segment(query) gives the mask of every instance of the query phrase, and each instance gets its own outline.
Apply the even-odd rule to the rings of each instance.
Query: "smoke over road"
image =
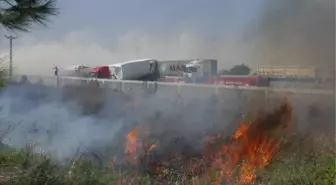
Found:
[[[138,89],[135,96],[134,91],[129,95],[109,89],[97,88],[95,83],[87,85],[75,86],[67,86],[61,89],[54,88],[41,85],[9,85],[0,92],[0,132],[2,136],[2,144],[19,149],[24,147],[28,143],[35,143],[35,152],[41,152],[49,153],[51,158],[66,163],[76,161],[84,158],[92,160],[94,164],[111,165],[117,169],[131,169],[159,180],[178,178],[180,174],[187,174],[191,176],[211,176],[213,170],[220,166],[221,171],[226,172],[236,169],[253,169],[266,167],[274,157],[279,149],[277,135],[281,133],[287,136],[297,129],[302,132],[309,131],[316,133],[328,131],[334,132],[334,122],[335,106],[331,96],[287,95],[289,100],[283,105],[284,95],[269,94],[270,99],[264,98],[264,93],[254,92],[240,92],[229,90],[216,98],[208,98],[196,96],[196,92],[183,93],[182,97],[177,97],[164,91],[157,91],[157,94],[148,94]],[[241,181],[252,182],[256,179],[254,170],[240,170],[238,177]],[[215,179],[225,179],[230,180],[230,176],[220,173]],[[167,168],[175,172],[168,176],[164,175]],[[251,118],[251,123],[242,118],[244,113],[246,118]],[[259,116],[250,117],[250,112]],[[244,166],[239,165],[243,161]]]
[[[36,144],[36,151],[50,152],[54,158],[63,160],[89,151],[95,151],[103,158],[109,159],[112,153],[116,154],[123,153],[123,143],[125,139],[125,134],[138,125],[147,124],[153,137],[161,140],[160,150],[164,153],[170,150],[178,150],[182,148],[189,148],[188,152],[202,148],[201,141],[207,134],[225,130],[230,134],[234,126],[241,121],[241,116],[249,111],[255,111],[260,108],[271,110],[276,104],[265,100],[263,95],[244,93],[237,93],[229,92],[221,98],[214,101],[208,98],[191,98],[183,97],[175,101],[173,95],[161,93],[147,96],[139,91],[136,97],[127,95],[110,89],[89,89],[93,87],[67,87],[59,89],[38,85],[11,85],[2,90],[0,97],[0,125],[3,143],[16,148],[21,148],[30,142]],[[299,97],[293,98],[295,118],[302,130],[313,128],[316,132],[318,123],[318,128],[325,129],[331,128],[335,107],[331,104],[330,97]]]
[[[136,100],[121,93],[110,90],[80,88],[76,88],[71,92],[65,92],[71,88],[58,89],[37,85],[13,85],[2,90],[0,98],[0,103],[1,109],[0,113],[1,121],[0,125],[3,138],[2,142],[16,148],[21,148],[30,142],[36,144],[36,150],[42,149],[45,152],[50,152],[56,158],[61,159],[65,159],[84,152],[92,148],[98,148],[102,145],[105,146],[100,148],[113,148],[113,141],[123,139],[125,133],[141,122],[153,122],[153,124],[160,124],[162,129],[172,126],[174,129],[179,128],[177,135],[184,135],[192,141],[193,133],[195,133],[212,129],[213,123],[203,124],[209,118],[216,119],[219,115],[218,111],[209,111],[210,107],[205,104],[202,106],[205,101],[200,99],[194,103],[197,106],[192,109],[183,109],[183,107],[176,107],[175,103],[167,98],[157,96],[145,98],[140,95]],[[154,118],[159,115],[162,119],[166,119],[165,123],[156,123]],[[140,107],[132,111],[134,102],[140,102]],[[221,124],[229,124],[231,116],[228,115],[227,122]],[[183,125],[175,125],[184,121]],[[118,150],[122,151],[120,144]]]
[[[237,62],[245,61],[249,63],[249,49],[241,41],[239,36],[227,36],[213,37],[191,30],[186,29],[176,33],[150,33],[136,30],[132,30],[123,34],[117,36],[115,40],[109,44],[101,43],[92,32],[80,31],[74,31],[63,38],[56,40],[41,40],[33,37],[25,36],[16,42],[15,49],[14,66],[17,73],[24,74],[53,75],[52,66],[57,65],[60,67],[66,67],[77,64],[84,64],[90,66],[106,65],[142,58],[155,58],[159,60],[179,60],[195,58],[217,58],[219,61],[219,67],[229,68]]]
[[[252,26],[255,32],[251,37],[256,46],[254,51],[256,59],[260,64],[273,65],[311,66],[321,68],[325,74],[330,76],[335,68],[335,0],[287,0],[272,0],[266,2],[256,26]]]

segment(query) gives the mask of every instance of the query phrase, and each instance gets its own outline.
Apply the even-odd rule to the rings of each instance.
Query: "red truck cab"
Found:
[[[89,73],[89,77],[94,78],[105,79],[109,79],[111,74],[110,70],[108,66],[100,66],[93,68]]]

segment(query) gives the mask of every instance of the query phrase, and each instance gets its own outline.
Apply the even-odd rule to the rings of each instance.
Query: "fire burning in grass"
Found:
[[[278,141],[276,136],[276,132],[288,127],[292,116],[292,109],[289,103],[286,102],[273,112],[268,114],[259,113],[254,119],[246,123],[241,123],[229,142],[228,144],[221,145],[210,160],[214,161],[209,171],[216,171],[214,179],[209,179],[215,184],[220,184],[224,177],[228,182],[233,180],[234,173],[236,173],[238,185],[245,185],[254,182],[256,178],[255,170],[258,168],[264,168],[269,164],[273,156],[275,155],[278,148]]]
[[[190,177],[197,176],[209,182],[214,185],[218,185],[225,181],[228,182],[234,182],[238,185],[245,185],[253,183],[256,179],[256,175],[255,171],[259,168],[264,168],[270,164],[272,157],[274,157],[279,147],[279,137],[278,133],[285,131],[290,126],[292,115],[292,107],[287,101],[270,113],[259,112],[254,118],[248,121],[241,123],[231,137],[227,141],[220,135],[212,136],[208,136],[205,140],[203,151],[196,155],[190,156],[180,151],[167,151],[172,153],[168,157],[159,159],[154,162],[149,156],[159,147],[159,142],[148,144],[140,137],[140,133],[144,131],[149,135],[148,129],[142,130],[138,127],[133,128],[126,136],[125,153],[128,157],[129,164],[136,165],[147,163],[146,165],[151,167],[152,174],[159,175],[169,168],[175,168],[178,166],[179,170],[183,169],[183,173]],[[180,164],[175,166],[168,163],[175,163]],[[142,137],[147,139],[149,137]]]

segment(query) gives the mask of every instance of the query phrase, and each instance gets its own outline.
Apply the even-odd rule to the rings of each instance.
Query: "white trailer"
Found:
[[[161,77],[168,76],[183,76],[184,70],[185,72],[186,64],[187,64],[191,62],[193,60],[166,60],[162,61],[159,61],[159,68]]]
[[[84,77],[88,75],[91,69],[89,66],[83,65],[75,65],[68,67],[59,69],[59,76],[76,77]]]
[[[186,70],[184,74],[185,77],[189,78],[193,83],[200,82],[204,81],[211,76],[217,76],[218,70],[218,61],[215,59],[194,59],[196,60],[192,60],[190,63],[186,64]]]
[[[109,66],[111,73],[111,77],[115,79],[122,80],[141,80],[151,75],[155,75],[157,72],[158,66],[157,68],[158,63],[157,60],[153,59],[143,59],[139,60],[134,60],[116,64],[109,65]]]

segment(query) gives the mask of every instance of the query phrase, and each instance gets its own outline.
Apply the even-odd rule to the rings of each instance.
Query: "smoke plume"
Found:
[[[105,44],[98,40],[93,33],[82,31],[74,31],[62,39],[53,40],[53,39],[46,40],[40,39],[34,37],[24,36],[17,41],[14,50],[14,64],[16,69],[16,73],[25,74],[52,75],[53,71],[52,69],[55,64],[61,67],[67,67],[78,64],[85,64],[90,66],[107,65],[135,59],[146,58],[155,58],[159,60],[182,60],[196,58],[218,58],[220,67],[229,68],[238,62],[249,61],[247,53],[249,51],[241,41],[238,35],[234,37],[228,36],[223,36],[219,38],[215,38],[193,31],[182,31],[176,34],[163,33],[159,34],[154,32],[150,33],[135,30],[119,35],[116,40],[109,44]]]
[[[175,136],[185,136],[190,143],[195,139],[193,134],[209,131],[213,128],[214,123],[203,124],[210,120],[216,120],[221,113],[217,110],[210,109],[206,99],[199,98],[197,102],[193,100],[184,99],[185,106],[190,107],[189,103],[193,102],[194,109],[186,109],[183,105],[178,105],[170,99],[173,95],[153,95],[149,97],[142,96],[140,91],[133,97],[127,95],[110,89],[90,89],[82,87],[72,87],[68,86],[62,89],[53,88],[41,85],[11,85],[2,90],[0,98],[0,127],[2,138],[2,143],[15,148],[22,148],[28,143],[36,144],[35,150],[50,153],[57,159],[66,159],[92,150],[100,152],[110,149],[117,153],[123,150],[123,143],[125,134],[139,124],[148,123],[152,124],[159,129],[158,132],[167,132],[164,130],[171,130],[174,134],[168,134],[169,138],[174,139]],[[231,122],[234,116],[228,115],[227,120],[222,122],[221,125],[226,125]],[[139,104],[139,108],[133,108],[132,104]]]
[[[262,12],[255,28],[255,34],[253,34],[253,39],[256,45],[255,56],[259,64],[273,65],[308,66],[317,67],[330,77],[333,73],[335,69],[335,0],[329,0],[272,0],[266,2]]]

